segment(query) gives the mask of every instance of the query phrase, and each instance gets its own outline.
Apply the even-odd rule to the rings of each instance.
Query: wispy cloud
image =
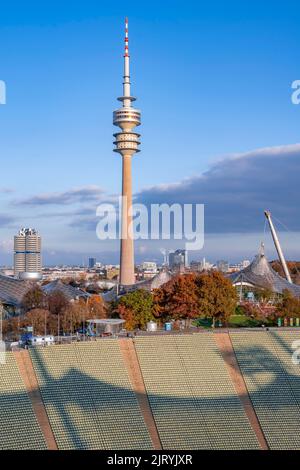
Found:
[[[14,192],[15,192],[15,190],[11,188],[4,187],[0,187],[0,193],[5,194],[10,194]]]
[[[75,229],[82,231],[96,231],[97,221],[96,215],[94,212],[94,214],[89,216],[89,215],[74,217],[69,224],[69,226]]]
[[[92,186],[86,186],[75,188],[62,192],[44,193],[33,196],[22,200],[14,201],[14,205],[33,206],[65,205],[79,203],[96,202],[100,201],[104,194],[104,190],[98,186],[90,185]]]
[[[9,215],[4,214],[0,214],[0,225],[1,229],[3,227],[11,226],[12,223],[14,223],[15,219]]]

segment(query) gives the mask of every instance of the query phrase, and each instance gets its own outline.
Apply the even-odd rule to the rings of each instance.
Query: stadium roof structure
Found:
[[[79,298],[86,298],[90,297],[90,294],[86,292],[79,288],[71,286],[72,285],[65,284],[60,280],[55,280],[43,286],[42,285],[42,289],[45,293],[49,294],[57,291],[62,293],[69,301],[78,299]]]
[[[117,286],[114,287],[108,291],[100,294],[100,295],[105,302],[110,302],[116,300],[118,296],[117,290]]]
[[[19,308],[21,306],[24,295],[32,288],[33,284],[32,282],[28,281],[21,280],[9,277],[9,276],[0,275],[0,300],[3,304],[8,305]]]
[[[282,294],[284,290],[289,290],[294,296],[300,297],[300,285],[292,284],[282,277],[272,268],[263,252],[260,252],[254,259],[250,265],[241,271],[230,274],[229,277],[234,285],[248,285],[253,287],[270,289],[276,293]]]
[[[88,323],[92,323],[102,325],[114,325],[112,326],[119,325],[125,323],[125,320],[118,318],[116,319],[93,319],[87,320]]]
[[[151,292],[152,290],[160,287],[164,284],[168,282],[174,276],[166,269],[164,269],[158,273],[151,278],[145,280],[139,281],[132,285],[128,286],[120,286],[120,294],[123,295],[127,293],[137,291],[135,290],[143,289]],[[103,300],[109,302],[117,299],[119,295],[118,290],[116,285],[115,287],[111,289],[107,292],[101,294]]]
[[[135,286],[136,289],[143,289],[151,291],[154,289],[161,287],[161,286],[171,280],[173,276],[167,269],[164,269],[161,271],[153,277],[149,279],[136,283]]]

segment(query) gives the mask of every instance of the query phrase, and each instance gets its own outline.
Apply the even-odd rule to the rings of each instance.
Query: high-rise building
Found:
[[[155,262],[144,261],[142,265],[142,269],[144,276],[154,276],[157,272],[157,263]]]
[[[161,248],[160,251],[163,256],[163,266],[168,266],[169,262],[169,251],[167,249]]]
[[[41,246],[41,238],[36,230],[31,228],[22,228],[14,238],[14,276],[23,279],[41,279],[42,275]]]
[[[227,273],[229,270],[229,262],[225,260],[218,260],[216,264],[217,268],[220,272]]]
[[[171,268],[180,267],[184,267],[184,268],[188,267],[188,254],[187,250],[183,250],[179,249],[174,252],[169,253],[169,265]]]
[[[202,261],[193,261],[190,263],[190,267],[192,271],[208,271],[212,269],[213,268],[213,264],[207,261],[204,256],[204,259],[203,257]]]
[[[96,263],[96,258],[92,258],[94,257],[90,258],[89,257],[88,264],[89,268],[92,269],[95,267]]]
[[[125,38],[123,96],[118,98],[124,105],[113,113],[113,124],[121,128],[121,132],[114,134],[115,140],[115,147],[114,151],[120,153],[122,157],[122,203],[121,226],[120,266],[120,284],[125,285],[131,285],[135,283],[134,266],[134,250],[131,209],[132,203],[132,176],[131,163],[132,157],[138,150],[140,135],[132,130],[141,123],[141,114],[139,110],[132,107],[132,102],[136,99],[131,96],[130,87],[129,53],[128,42],[128,21],[126,17],[125,22]]]

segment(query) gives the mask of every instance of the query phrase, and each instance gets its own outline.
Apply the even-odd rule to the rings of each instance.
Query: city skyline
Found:
[[[0,215],[0,264],[8,264],[13,254],[12,240],[15,230],[23,225],[37,227],[44,240],[43,258],[47,264],[56,264],[56,260],[77,262],[94,254],[105,262],[118,260],[118,242],[100,242],[96,237],[96,206],[101,201],[115,201],[120,191],[121,169],[111,150],[111,106],[119,85],[122,31],[120,27],[126,14],[130,17],[136,93],[143,107],[143,159],[134,161],[133,172],[136,182],[135,200],[148,204],[152,202],[190,202],[205,203],[206,236],[204,249],[195,255],[195,259],[253,259],[264,236],[264,210],[268,209],[291,230],[290,234],[279,233],[287,259],[297,258],[300,228],[297,204],[299,193],[297,178],[300,158],[299,131],[300,107],[291,103],[291,83],[300,76],[296,67],[299,8],[295,2],[290,2],[291,8],[276,6],[271,11],[257,2],[251,2],[251,9],[232,1],[226,4],[227,12],[218,1],[219,10],[208,6],[198,6],[193,2],[182,11],[179,2],[173,2],[172,10],[166,5],[137,13],[134,1],[125,13],[118,1],[115,7],[99,7],[94,2],[67,12],[54,7],[45,14],[30,1],[26,15],[22,8],[20,17],[7,5],[3,10],[0,22],[0,39],[3,46],[1,79],[7,84],[7,104],[0,107],[0,149],[2,157],[2,171]],[[175,242],[138,242],[136,248],[136,260],[160,258],[160,247],[183,248]],[[268,233],[266,247],[269,258],[277,257]]]

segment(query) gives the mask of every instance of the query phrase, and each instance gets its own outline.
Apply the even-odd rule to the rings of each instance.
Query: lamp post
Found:
[[[3,340],[3,306],[0,302],[0,364],[5,364],[5,352],[6,350],[5,343]]]
[[[45,309],[44,320],[44,348],[46,345],[46,335],[47,331],[46,320],[46,315],[47,313]]]
[[[58,320],[57,324],[58,336],[57,334],[58,338],[58,344],[60,340],[60,315],[58,312]]]

